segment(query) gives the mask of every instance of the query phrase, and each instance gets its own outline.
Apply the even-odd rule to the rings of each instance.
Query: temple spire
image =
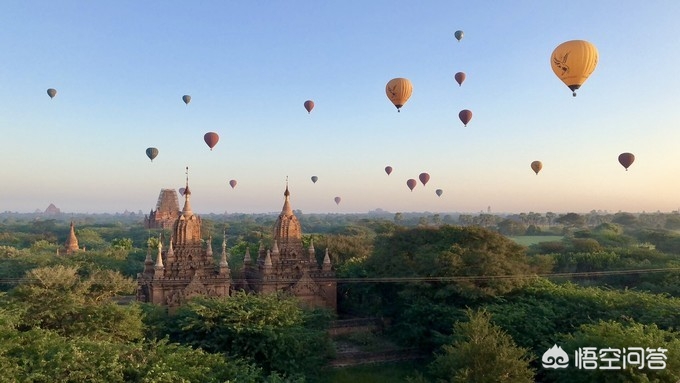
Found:
[[[290,194],[288,186],[288,181],[286,178],[286,187],[284,193],[285,199],[281,214],[285,216],[289,216],[293,214],[289,199]]]
[[[79,250],[79,247],[77,238],[75,234],[74,225],[73,221],[71,221],[70,226],[70,231],[65,245],[66,249],[66,253],[69,254]]]
[[[182,212],[183,216],[190,216],[193,214],[190,203],[190,196],[191,194],[188,181],[188,165],[185,170],[186,177],[186,181],[184,194],[185,200],[184,206]]]
[[[212,244],[211,246],[212,241],[212,237],[210,234],[207,245],[206,254],[207,256],[212,257],[213,255]]]
[[[157,272],[165,267],[164,266],[162,256],[162,245],[161,240],[159,235],[159,239],[157,249],[158,249],[156,261],[154,268]]]

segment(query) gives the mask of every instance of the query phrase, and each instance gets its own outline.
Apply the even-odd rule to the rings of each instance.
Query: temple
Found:
[[[303,304],[313,307],[325,307],[335,311],[337,307],[335,272],[332,270],[330,258],[327,248],[321,266],[317,261],[315,248],[311,239],[309,247],[305,249],[302,242],[302,234],[300,224],[291,207],[290,200],[290,193],[286,184],[283,208],[277,219],[273,229],[273,243],[271,249],[266,249],[261,242],[257,259],[253,261],[249,253],[245,254],[243,263],[245,280],[245,285],[240,287],[258,293],[287,292],[299,298]]]
[[[284,292],[298,297],[301,303],[310,307],[322,307],[337,311],[337,284],[327,248],[321,263],[317,261],[313,240],[306,249],[303,244],[300,222],[294,214],[290,202],[290,193],[286,184],[283,207],[273,228],[273,244],[267,249],[261,241],[257,257],[254,261],[248,248],[243,256],[243,269],[238,269],[239,279],[233,284],[228,262],[229,257],[224,236],[219,263],[215,264],[210,237],[204,247],[201,232],[201,218],[192,212],[190,203],[191,193],[187,177],[184,207],[177,215],[173,225],[171,238],[166,246],[160,237],[154,260],[151,250],[147,254],[143,272],[138,274],[138,285],[137,300],[163,305],[173,308],[182,304],[195,295],[228,296],[231,290],[243,290],[253,293],[262,294]]]
[[[70,226],[70,230],[69,235],[65,243],[64,249],[67,255],[75,252],[80,250],[77,237],[76,238],[75,232],[74,225],[73,221],[71,221]]]
[[[181,305],[194,296],[200,295],[213,296],[229,296],[231,283],[230,270],[224,252],[220,261],[216,266],[213,256],[210,240],[203,247],[201,232],[201,218],[193,213],[190,202],[191,192],[189,187],[188,174],[184,194],[184,206],[174,223],[171,236],[165,250],[161,239],[159,239],[155,261],[149,251],[145,260],[143,273],[138,274],[138,285],[137,300],[167,306],[171,308]]]
[[[177,193],[174,189],[161,189],[155,210],[151,210],[149,215],[145,216],[145,228],[153,229],[157,228],[166,229],[172,228],[174,223],[179,216],[179,205]]]

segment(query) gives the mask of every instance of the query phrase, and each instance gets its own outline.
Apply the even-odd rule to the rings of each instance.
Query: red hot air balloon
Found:
[[[237,181],[233,179],[229,181],[229,185],[233,188],[231,189],[235,188],[236,184],[237,186]]]
[[[391,166],[387,166],[386,168],[385,166],[385,171],[388,176],[392,173],[393,169]]]
[[[457,72],[454,77],[457,83],[461,86],[463,82],[464,82],[466,78],[466,74],[463,72]]]
[[[406,183],[409,188],[411,191],[416,187],[417,183],[418,182],[414,179],[408,179]]]
[[[635,156],[631,153],[623,153],[619,155],[618,159],[619,163],[626,169],[627,172],[629,166],[631,166],[635,159]]]
[[[180,195],[183,196],[184,196],[185,191],[185,187],[180,187],[179,190]]]
[[[420,180],[424,187],[430,179],[430,175],[427,173],[424,172],[420,174],[419,177]]]
[[[459,116],[460,120],[464,123],[464,126],[467,126],[467,123],[469,123],[472,117],[472,113],[470,110],[464,109],[459,112]]]
[[[315,104],[314,103],[312,100],[308,100],[304,102],[304,106],[305,108],[308,112],[308,114],[311,113],[312,109],[313,109]]]
[[[442,193],[443,195],[443,190],[441,189],[437,189],[435,192],[438,197],[441,197]]]
[[[341,201],[341,197],[337,196],[334,199],[335,202],[338,206]]]
[[[213,132],[209,132],[204,135],[204,140],[205,142],[209,147],[211,151],[219,141],[219,136],[217,133]]]

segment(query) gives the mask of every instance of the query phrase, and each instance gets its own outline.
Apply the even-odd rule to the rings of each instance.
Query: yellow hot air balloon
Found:
[[[387,96],[397,109],[399,111],[402,106],[407,102],[410,97],[412,93],[413,88],[411,83],[409,79],[403,78],[394,78],[387,83],[386,88],[386,92]]]
[[[596,47],[589,42],[582,40],[572,40],[560,44],[553,52],[551,58],[551,66],[554,72],[560,80],[564,82],[573,92],[573,96],[576,97],[576,91],[588,78],[595,69],[597,65],[599,55]]]

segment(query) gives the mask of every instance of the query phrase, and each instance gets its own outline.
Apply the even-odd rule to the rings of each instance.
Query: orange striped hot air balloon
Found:
[[[563,43],[556,47],[551,56],[551,66],[553,71],[560,80],[572,90],[574,98],[576,96],[576,92],[594,71],[598,63],[599,56],[597,48],[589,42],[584,40],[572,40]]]
[[[394,78],[387,83],[386,88],[386,92],[388,99],[394,104],[398,111],[400,111],[400,108],[407,102],[410,97],[412,93],[413,88],[411,83],[409,79],[403,78]]]

